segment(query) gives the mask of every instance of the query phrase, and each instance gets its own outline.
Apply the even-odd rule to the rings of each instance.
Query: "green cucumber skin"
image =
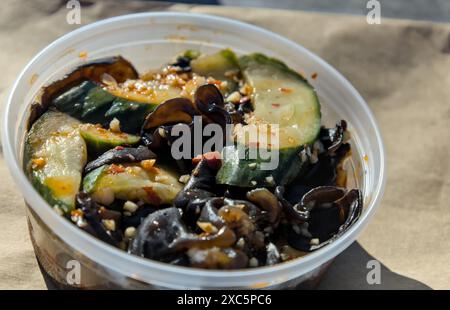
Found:
[[[85,81],[77,86],[73,87],[53,100],[52,104],[60,111],[68,114],[84,122],[105,124],[106,122],[104,115],[109,108],[115,97],[92,82],[88,81]]]
[[[106,170],[108,169],[109,165],[104,165],[102,166],[97,168],[87,174],[83,179],[82,186],[83,190],[87,193],[91,193],[95,191],[97,182],[103,175]]]
[[[198,57],[191,61],[191,66],[194,73],[205,76],[211,76],[217,79],[223,79],[224,73],[228,70],[235,69],[239,69],[238,61],[237,57],[233,51],[229,49],[225,49],[216,53]]]
[[[90,90],[96,87],[94,83],[86,81],[79,85],[70,89],[53,100],[53,105],[56,106],[59,111],[66,113],[79,119],[83,111],[83,107],[85,99]]]
[[[253,159],[248,159],[249,149],[245,148],[246,157],[240,159],[238,155],[238,146],[225,146],[222,152],[222,165],[216,176],[216,182],[219,184],[225,184],[234,186],[245,187],[266,186],[284,185],[289,183],[307,167],[308,163],[301,160],[300,152],[302,148],[295,148],[280,150],[278,160],[278,166],[272,170],[261,170],[260,163],[264,162],[261,158]],[[266,178],[273,177],[274,184],[267,183]]]
[[[139,133],[142,125],[147,115],[156,108],[157,104],[151,104],[135,102],[122,98],[117,97],[102,88],[94,83],[89,81],[85,81],[80,84],[70,89],[53,100],[52,104],[60,111],[68,114],[86,123],[99,124],[106,127],[113,118],[117,118],[122,123],[121,130],[132,134]]]
[[[251,53],[253,54],[246,55],[239,57],[238,61],[240,69],[245,72],[245,68],[249,67],[251,64],[256,62],[263,65],[269,65],[288,74],[297,79],[308,85],[312,88],[308,81],[301,75],[297,72],[288,67],[286,64],[278,59],[270,57],[260,53]]]
[[[92,115],[96,113],[101,112],[111,105],[110,104],[116,97],[108,92],[104,90],[100,87],[95,87],[89,91],[84,99],[83,111],[82,112],[81,117],[85,119]]]
[[[187,58],[191,60],[197,59],[200,55],[200,52],[197,50],[186,50],[182,55],[182,56]]]
[[[144,122],[148,114],[149,114],[159,105],[155,104],[140,103],[128,100],[121,98],[116,98],[107,112],[105,113],[105,117],[110,120],[116,118],[120,121],[121,127],[121,131],[129,133],[139,133]]]

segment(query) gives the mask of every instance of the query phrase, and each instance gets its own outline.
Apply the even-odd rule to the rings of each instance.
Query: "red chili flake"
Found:
[[[143,188],[147,194],[148,200],[150,204],[158,206],[159,205],[163,202],[162,201],[160,197],[158,195],[153,189],[152,187],[143,187]]]
[[[208,152],[204,154],[200,155],[198,155],[192,159],[192,163],[194,164],[198,164],[200,161],[205,160],[206,160],[207,163],[211,168],[216,169],[220,168],[221,162],[221,160],[220,153],[216,151],[214,152]]]
[[[122,146],[117,146],[116,145],[115,150],[122,150],[125,148]]]
[[[318,77],[318,73],[316,72],[314,72],[311,76],[312,79],[316,79]]]
[[[278,103],[272,103],[272,107],[276,108],[280,107],[280,104]]]
[[[203,155],[204,158],[208,160],[219,159],[220,159],[220,153],[216,151],[212,152],[208,152],[204,154]]]
[[[194,164],[197,164],[202,160],[203,156],[204,155],[198,155],[192,159],[192,163]]]
[[[290,88],[286,88],[282,87],[278,89],[280,90],[279,91],[283,92],[284,93],[291,93],[293,90]]]
[[[209,79],[208,84],[213,84],[217,86],[220,86],[222,82],[223,81],[217,80],[213,79],[215,80],[210,80]]]
[[[117,164],[112,164],[109,169],[110,172],[114,174],[122,173],[125,172],[125,168],[123,166],[115,165]]]
[[[82,210],[78,209],[74,210],[71,211],[71,216],[80,216],[80,217],[84,215],[84,212]]]
[[[214,152],[208,152],[204,154],[203,153],[203,157],[206,161],[209,167],[213,169],[219,169],[221,165],[221,160],[220,153],[216,151]]]

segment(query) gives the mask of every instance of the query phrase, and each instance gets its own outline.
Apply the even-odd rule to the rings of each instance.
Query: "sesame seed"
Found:
[[[147,170],[153,168],[154,165],[156,161],[155,159],[148,159],[146,160],[142,160],[140,164],[142,168]]]
[[[268,185],[274,185],[275,183],[274,179],[272,175],[271,175],[267,177],[266,176],[265,180]]]
[[[127,227],[124,233],[125,237],[128,238],[132,238],[136,235],[136,231],[135,227],[129,226],[131,227]]]
[[[113,121],[112,119],[109,125],[109,127],[112,132],[119,133],[121,132],[120,126],[120,122],[117,118],[113,118]]]
[[[155,181],[158,182],[163,182],[168,180],[168,176],[166,175],[156,175],[155,177]]]
[[[236,242],[236,246],[241,249],[243,249],[245,245],[245,241],[242,237]]]
[[[208,222],[197,222],[197,224],[204,232],[214,234],[218,232],[218,230],[212,223]]]
[[[254,257],[252,257],[249,261],[249,266],[252,267],[258,267],[259,263],[257,259]]]
[[[102,220],[102,223],[107,230],[111,231],[115,231],[116,225],[115,226],[115,221],[111,219],[106,219]]]
[[[318,245],[320,244],[320,240],[317,238],[312,238],[310,241],[310,245]]]
[[[256,186],[257,184],[257,182],[253,180],[249,183],[253,186]]]
[[[158,134],[163,138],[167,137],[166,136],[166,132],[165,132],[164,128],[160,127],[158,129]]]
[[[189,180],[190,179],[190,175],[186,174],[185,175],[181,175],[179,178],[179,182],[180,182],[184,184],[186,184]]]
[[[232,93],[228,96],[227,95],[226,102],[238,103],[241,98],[242,97],[240,93],[236,91],[235,91]]]
[[[127,211],[131,213],[133,213],[140,207],[137,204],[131,201],[126,201],[123,206],[123,208],[126,212]]]
[[[250,169],[255,169],[257,165],[256,163],[249,163],[248,165]]]

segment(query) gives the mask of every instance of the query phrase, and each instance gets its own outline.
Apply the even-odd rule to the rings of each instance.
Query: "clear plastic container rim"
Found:
[[[2,141],[4,156],[14,180],[21,190],[25,199],[44,222],[59,237],[73,248],[94,261],[123,276],[150,283],[175,288],[185,288],[187,284],[192,283],[191,289],[204,284],[214,287],[235,286],[250,286],[260,283],[268,283],[275,284],[295,278],[311,271],[333,258],[345,249],[354,241],[355,237],[366,225],[375,212],[376,207],[379,203],[384,191],[386,175],[385,153],[381,135],[372,113],[362,97],[350,83],[337,71],[322,59],[302,46],[275,33],[253,25],[227,18],[203,14],[171,12],[151,12],[125,15],[106,19],[81,27],[59,38],[40,51],[25,67],[13,85],[3,109]],[[151,19],[149,18],[168,19],[176,19],[181,22],[194,19],[214,23],[222,27],[233,26],[242,28],[268,38],[273,37],[287,45],[312,58],[330,74],[347,88],[358,102],[370,120],[369,126],[373,128],[378,145],[380,172],[369,205],[365,206],[365,210],[357,222],[337,240],[329,245],[324,247],[301,258],[275,265],[242,270],[224,271],[175,266],[131,255],[107,244],[91,236],[54,212],[32,186],[25,175],[21,167],[19,155],[16,151],[19,141],[15,140],[14,132],[16,125],[10,115],[15,93],[21,83],[25,83],[24,78],[30,71],[35,63],[56,49],[62,49],[65,42],[81,34],[105,27],[114,24],[127,23],[134,20]]]

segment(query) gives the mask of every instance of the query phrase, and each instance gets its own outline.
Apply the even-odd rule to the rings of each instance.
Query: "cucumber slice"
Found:
[[[136,87],[142,87],[143,83],[145,85],[146,91],[142,93],[138,90],[130,91],[126,86],[122,85],[113,86],[111,85],[106,88],[106,90],[115,96],[123,99],[142,104],[151,104],[156,105],[173,98],[179,97],[182,90],[181,86],[177,86],[163,83],[157,80],[133,80],[126,83],[132,84],[134,83]]]
[[[254,116],[253,120],[256,122],[261,121],[272,124],[278,124],[280,131],[280,149],[294,147],[313,143],[320,131],[321,121],[320,104],[316,93],[313,87],[300,75],[278,60],[267,57],[261,54],[251,54],[240,58],[239,62],[246,82],[253,88],[252,97],[252,102],[254,106]]]
[[[116,98],[107,112],[106,110],[105,116],[108,120],[112,120],[113,118],[117,118],[121,124],[121,130],[125,132],[132,133],[139,133],[144,122],[148,114],[149,114],[159,105],[155,104],[142,103],[130,101],[122,98]]]
[[[108,150],[117,146],[131,146],[137,144],[140,140],[140,136],[131,135],[123,132],[119,133],[113,132],[111,131],[92,124],[84,124],[80,126],[80,133],[86,143],[90,156],[93,156],[101,154]]]
[[[181,56],[190,59],[188,60],[193,60],[198,58],[201,55],[199,51],[197,50],[186,50]]]
[[[85,122],[96,123],[103,123],[106,121],[104,115],[116,97],[104,90],[92,82],[88,81],[85,81],[80,84],[71,88],[54,99],[52,103],[57,109]]]
[[[135,133],[139,132],[145,118],[150,112],[154,110],[157,104],[137,102],[128,100],[117,96],[90,81],[85,81],[80,84],[71,88],[53,100],[52,104],[60,111],[68,114],[84,122],[96,124],[100,124],[106,127],[114,117],[118,118],[123,124],[122,131],[130,133]],[[125,95],[122,91],[120,94]]]
[[[75,197],[79,189],[81,181],[83,169],[87,159],[87,154],[86,145],[79,133],[79,128],[80,122],[64,113],[50,110],[41,116],[33,125],[27,136],[25,143],[24,156],[24,166],[26,174],[32,182],[34,186],[46,201],[53,206],[58,206],[68,216],[75,205]]]
[[[231,91],[235,89],[237,85],[235,81],[227,76],[227,72],[232,71],[239,71],[238,60],[234,52],[230,49],[224,49],[214,54],[204,55],[192,60],[191,61],[190,65],[194,73],[207,77],[211,76],[215,79],[228,82],[228,90]]]
[[[92,171],[86,175],[83,181],[83,190],[91,194],[94,200],[105,205],[109,205],[116,198],[124,200],[138,201],[140,200],[153,205],[170,204],[183,186],[176,177],[165,170],[154,166],[145,168],[138,164],[116,165],[104,165]]]
[[[224,184],[242,187],[254,187],[258,186],[273,187],[277,185],[283,185],[288,183],[296,177],[306,165],[301,159],[299,155],[299,149],[293,148],[280,150],[278,157],[278,165],[275,169],[261,170],[262,164],[270,165],[270,160],[263,159],[259,154],[254,160],[244,156],[239,156],[240,152],[240,148],[235,146],[225,146],[222,152],[223,159],[221,167],[216,176],[216,180],[218,184]],[[249,149],[244,147],[244,152],[251,152]]]
[[[226,79],[225,72],[229,70],[239,70],[238,61],[237,57],[231,49],[225,49],[213,54],[203,55],[195,59],[191,60],[190,64],[193,72],[203,76],[212,76],[213,78],[222,80]]]
[[[278,60],[259,54],[253,54],[240,57],[239,62],[245,81],[252,89],[252,103],[254,107],[254,113],[246,120],[249,125],[236,128],[235,135],[237,141],[239,141],[251,125],[264,134],[249,139],[243,147],[245,154],[239,154],[240,146],[234,145],[225,147],[223,153],[223,164],[217,175],[216,179],[219,184],[224,184],[247,187],[259,185],[283,185],[288,183],[300,173],[307,162],[300,154],[301,150],[315,141],[320,131],[321,121],[320,104],[316,93],[312,86],[300,75]],[[259,155],[253,159],[248,156],[251,152],[251,148],[255,145],[269,145],[265,140],[269,140],[275,134],[269,124],[278,125],[279,144],[277,149],[272,146],[269,151],[273,152],[279,150],[279,159],[278,164],[275,168],[268,170],[261,170],[259,165],[264,162]]]

